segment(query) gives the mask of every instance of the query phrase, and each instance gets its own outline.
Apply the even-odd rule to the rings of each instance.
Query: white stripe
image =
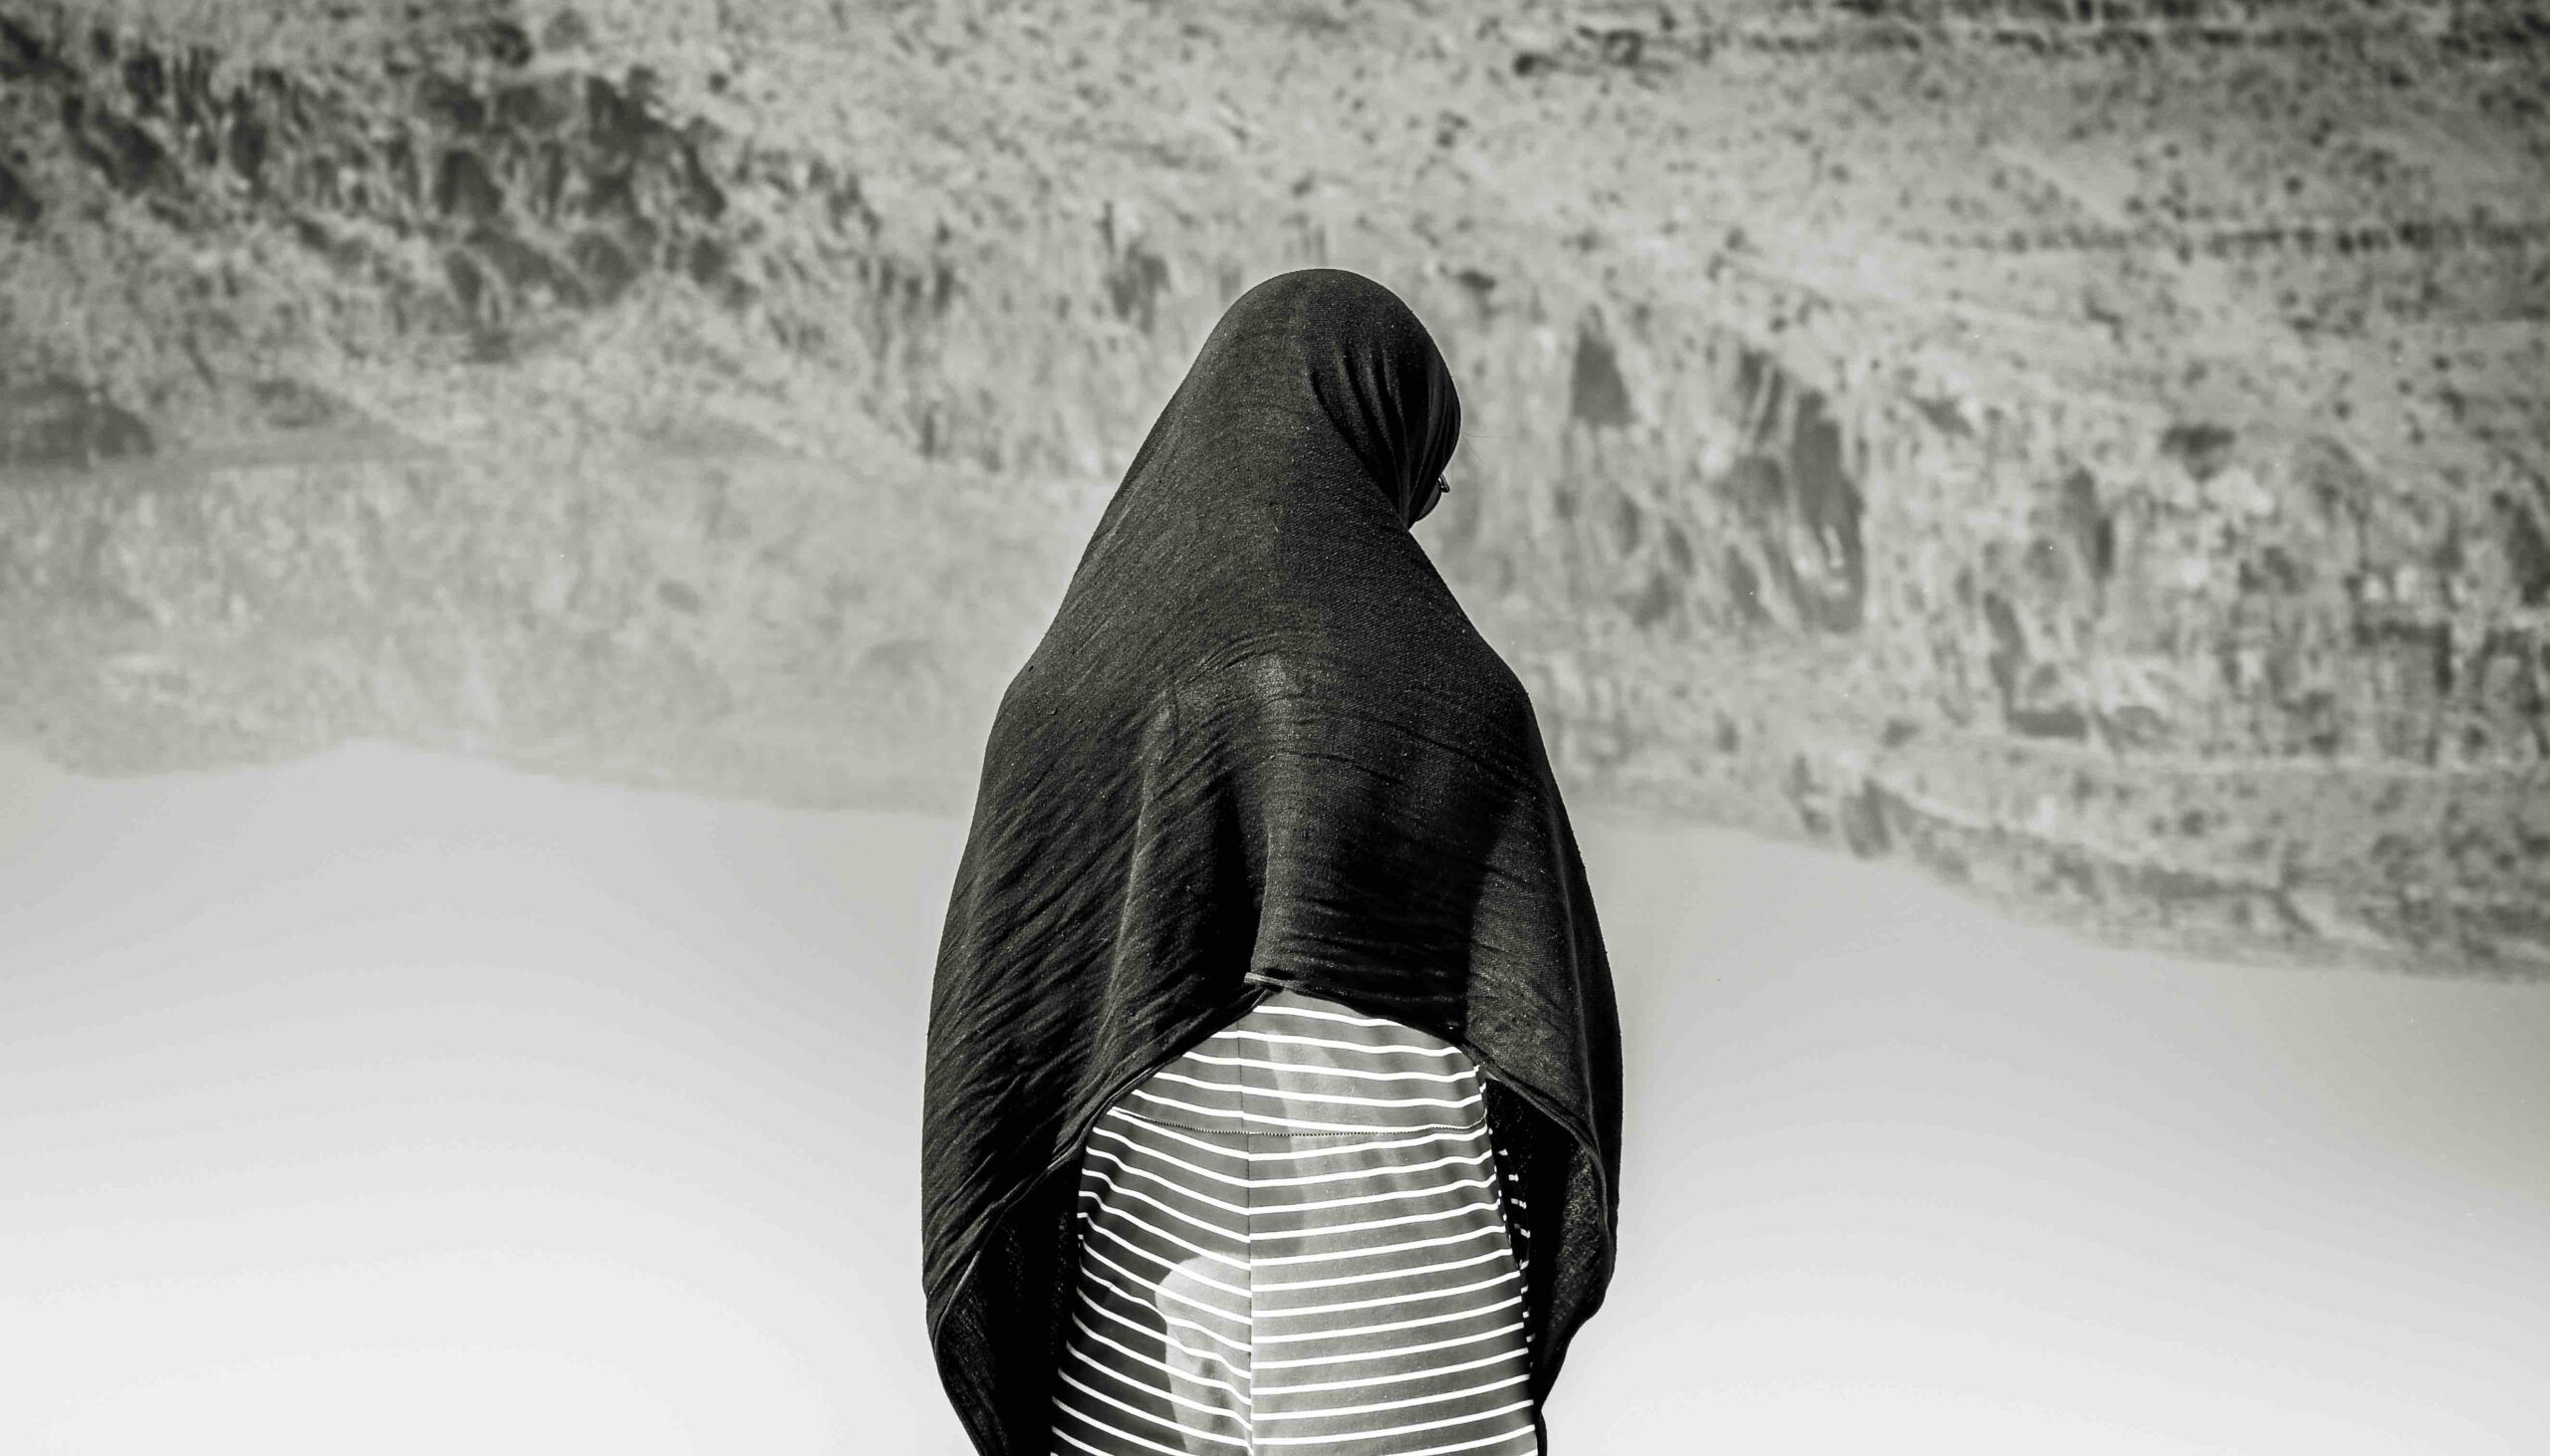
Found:
[[[1061,1406],[1058,1398],[1058,1407],[1122,1439],[1132,1441],[1158,1451],[1167,1452],[1171,1456],[1185,1456],[1173,1449],[1121,1432],[1067,1406]],[[1052,1434],[1095,1456],[1116,1456],[1071,1435],[1058,1425],[1052,1428]]]
[[[1493,1354],[1449,1365],[1411,1372],[1290,1385],[1255,1385],[1255,1393],[1291,1393],[1371,1386],[1433,1377],[1505,1362],[1515,1357],[1511,1351],[1500,1351]]]
[[[1471,1335],[1385,1350],[1358,1351],[1342,1354],[1281,1360],[1253,1360],[1252,1369],[1288,1368],[1312,1365],[1358,1362],[1452,1347],[1496,1337],[1523,1330],[1523,1322],[1518,1321],[1498,1329]]]
[[[1447,1445],[1440,1445],[1401,1454],[1401,1456],[1448,1456],[1452,1453],[1471,1451],[1533,1433],[1531,1424],[1525,1423],[1505,1432],[1490,1436]],[[1515,1456],[1526,1456],[1526,1453],[1515,1453]],[[1538,1451],[1537,1444],[1532,1450]]]
[[[1449,1210],[1360,1223],[1324,1225],[1289,1231],[1253,1231],[1241,1236],[1246,1242],[1291,1238],[1306,1238],[1457,1216],[1463,1212],[1493,1211],[1493,1204],[1473,1200]],[[1250,1268],[1250,1261],[1210,1251],[1151,1225],[1129,1210],[1111,1204],[1085,1188],[1079,1194],[1129,1222],[1183,1249],[1236,1269]],[[1471,1180],[1461,1180],[1431,1189],[1368,1195],[1259,1209],[1260,1217],[1277,1211],[1313,1210],[1426,1196],[1484,1184]],[[1128,1197],[1139,1198],[1172,1214],[1200,1223],[1135,1189],[1122,1188],[1104,1174],[1092,1171],[1091,1176]],[[1168,1263],[1131,1243],[1083,1214],[1083,1221],[1155,1262]],[[1247,1292],[1197,1275],[1198,1281],[1239,1295]],[[1284,1262],[1277,1258],[1256,1262]]]
[[[1320,1020],[1361,1027],[1390,1027],[1411,1032],[1415,1030],[1387,1017],[1360,1017],[1313,1008],[1262,1003],[1253,1009],[1251,1015],[1278,1015]]]
[[[1287,1063],[1236,1057],[1216,1057],[1194,1051],[1179,1059],[1213,1065],[1288,1071],[1366,1081],[1409,1081],[1455,1082],[1475,1079],[1475,1072],[1465,1070],[1447,1073],[1404,1071],[1389,1072],[1331,1067],[1314,1064]]]
[[[1318,1237],[1456,1217],[1473,1213],[1492,1213],[1492,1206],[1484,1202],[1471,1202],[1449,1210],[1354,1223],[1332,1225],[1284,1233],[1268,1232],[1252,1232],[1246,1236],[1249,1241]]]
[[[1453,1392],[1435,1393],[1359,1405],[1311,1410],[1291,1411],[1259,1417],[1262,1421],[1297,1420],[1346,1415],[1356,1415],[1460,1399],[1528,1380],[1527,1372],[1514,1374],[1482,1385]]]
[[[1145,1230],[1192,1252],[1244,1270],[1248,1268],[1247,1261],[1217,1254],[1192,1245],[1147,1223],[1135,1215],[1122,1209],[1109,1209],[1113,1213]],[[1135,1244],[1105,1225],[1092,1220],[1084,1221],[1084,1227],[1094,1229],[1146,1258],[1166,1268],[1175,1268],[1180,1266]],[[1198,1274],[1189,1275],[1199,1283],[1247,1298],[1248,1291],[1240,1287],[1224,1284]]]
[[[1247,1348],[1247,1341],[1223,1336],[1201,1325],[1166,1314],[1153,1305],[1139,1299],[1084,1268],[1081,1272],[1084,1277],[1119,1298],[1150,1310],[1157,1315],[1170,1327],[1189,1330],[1234,1348]],[[1101,1305],[1085,1288],[1079,1291],[1083,1304],[1101,1316],[1153,1338],[1163,1337],[1160,1334]],[[1179,1341],[1180,1347],[1201,1357],[1214,1359],[1236,1376],[1253,1379],[1252,1372],[1242,1370],[1222,1356],[1212,1351],[1195,1349]]]
[[[1456,1099],[1418,1098],[1379,1098],[1327,1093],[1317,1093],[1285,1089],[1263,1089],[1237,1084],[1209,1081],[1164,1071],[1152,1076],[1151,1082],[1174,1082],[1203,1089],[1278,1099],[1377,1107],[1462,1107],[1478,1103],[1483,1099],[1476,1093]]]
[[[1253,1428],[1248,1420],[1218,1406],[1145,1383],[1133,1375],[1116,1370],[1099,1360],[1080,1344],[1072,1343],[1070,1351],[1092,1367],[1144,1393],[1157,1396],[1178,1405],[1190,1407],[1211,1417],[1232,1419],[1244,1431]],[[1234,1396],[1239,1394],[1237,1389],[1224,1385]]]
[[[1113,1436],[1172,1456],[1191,1456],[1192,1447],[1170,1447],[1115,1427],[1084,1410],[1065,1402],[1057,1392],[1056,1408]],[[1225,1444],[1240,1445],[1244,1447],[1246,1443],[1233,1438],[1206,1436],[1201,1433],[1194,1433],[1200,1438]],[[1076,1442],[1093,1451],[1099,1449]],[[1107,1456],[1102,1451],[1099,1456]]]
[[[1175,1378],[1227,1391],[1244,1402],[1250,1400],[1250,1393],[1228,1382],[1172,1367],[1162,1360],[1143,1353],[1094,1329],[1076,1315],[1072,1319],[1075,1328],[1090,1340],[1115,1349],[1135,1360],[1160,1370]],[[1236,1375],[1243,1374],[1215,1351],[1193,1349],[1179,1342],[1180,1350],[1198,1358],[1215,1360]],[[1121,1317],[1102,1309],[1098,1311],[1136,1329],[1142,1329]]]
[[[1449,1047],[1432,1048],[1340,1041],[1245,1030],[1225,1030],[1215,1036],[1258,1041],[1271,1045],[1307,1046],[1374,1054],[1396,1054],[1430,1057],[1459,1057],[1463,1055],[1457,1048]]]
[[[1084,1245],[1085,1252],[1143,1288],[1148,1289],[1160,1298],[1174,1300],[1245,1327],[1249,1324],[1247,1316],[1234,1314],[1195,1299],[1165,1289],[1154,1283],[1146,1282],[1143,1277],[1109,1259],[1093,1247]],[[1082,1273],[1119,1297],[1157,1311],[1156,1303],[1144,1301],[1130,1295],[1084,1268]],[[1245,1341],[1224,1337],[1201,1326],[1194,1328],[1221,1342],[1237,1348],[1246,1348]],[[1173,1324],[1178,1322],[1160,1310],[1163,1319]]]
[[[1148,1170],[1135,1167],[1123,1156],[1097,1147],[1085,1147],[1084,1152],[1084,1170],[1087,1176],[1114,1189],[1122,1187],[1113,1176],[1087,1166],[1086,1158],[1103,1158],[1115,1164],[1128,1175],[1143,1177],[1198,1202],[1245,1217],[1250,1211],[1247,1205],[1231,1203],[1198,1191],[1186,1184]],[[1193,1223],[1216,1232],[1226,1232],[1221,1226],[1146,1197],[1148,1201]],[[1145,1197],[1132,1189],[1124,1189],[1128,1196]],[[1247,1187],[1253,1185],[1244,1181],[1240,1186]],[[1084,1187],[1083,1196],[1090,1196]],[[1165,1161],[1176,1162],[1161,1155]]]
[[[1439,1430],[1447,1425],[1468,1425],[1473,1420],[1486,1420],[1533,1407],[1531,1400],[1518,1400],[1510,1405],[1502,1405],[1470,1415],[1450,1415],[1442,1420],[1419,1420],[1413,1425],[1395,1425],[1387,1430],[1357,1430],[1351,1441],[1376,1441],[1384,1436],[1406,1436],[1412,1430]],[[1336,1436],[1260,1436],[1256,1441],[1262,1446],[1306,1446],[1314,1441],[1336,1441]],[[1497,1437],[1497,1441],[1504,1441],[1523,1432],[1518,1424],[1516,1429]]]
[[[1057,1370],[1059,1377],[1067,1383],[1108,1404],[1155,1425],[1216,1444],[1246,1448],[1251,1443],[1241,1438],[1224,1436],[1188,1427],[1179,1422],[1150,1414],[1131,1404],[1108,1395],[1075,1378],[1067,1371]],[[1084,1419],[1091,1419],[1091,1424],[1104,1424],[1083,1414]]]
[[[1131,1092],[1133,1096],[1200,1115],[1236,1118],[1240,1121],[1308,1131],[1360,1132],[1373,1130],[1372,1125],[1326,1122],[1281,1117],[1271,1114],[1203,1106],[1154,1093],[1138,1087]]]
[[[1528,1399],[1485,1412],[1379,1430],[1355,1432],[1351,1440],[1365,1440],[1440,1428],[1483,1420],[1529,1408],[1532,1402]],[[1330,1435],[1299,1437],[1257,1437],[1257,1445],[1299,1445],[1315,1443],[1333,1443],[1340,1438]],[[1502,1440],[1520,1432],[1518,1428],[1497,1438]]]
[[[1359,1337],[1366,1335],[1453,1322],[1485,1314],[1521,1303],[1518,1295],[1496,1303],[1457,1313],[1379,1325],[1354,1327],[1346,1330],[1314,1332],[1283,1335],[1255,1335],[1256,1343],[1293,1342],[1318,1339],[1342,1339]]]
[[[1194,1448],[1183,1445],[1171,1447],[1120,1429],[1073,1405],[1064,1402],[1058,1393],[1055,1407],[1058,1411],[1093,1426],[1118,1440],[1129,1442],[1171,1456],[1190,1456]],[[1098,1456],[1112,1455],[1075,1438],[1056,1426],[1053,1433]]]
[[[1236,1187],[1252,1189],[1303,1186],[1317,1183],[1369,1178],[1377,1173],[1429,1170],[1456,1163],[1475,1166],[1492,1156],[1486,1151],[1467,1156],[1452,1154],[1424,1163],[1397,1163],[1285,1178],[1227,1174],[1193,1164],[1111,1129],[1093,1128],[1093,1134],[1105,1136],[1180,1169]],[[1134,1166],[1120,1155],[1085,1147],[1084,1152],[1107,1157],[1132,1172],[1192,1192],[1162,1176]],[[1197,1193],[1190,1195],[1207,1202],[1213,1201]]]
[[[1476,1255],[1447,1263],[1315,1280],[1284,1282],[1251,1281],[1254,1291],[1310,1289],[1329,1287],[1439,1273],[1499,1258],[1502,1251],[1492,1249]]]
[[[1369,1300],[1289,1310],[1254,1311],[1254,1319],[1260,1321],[1277,1318],[1295,1318],[1418,1302],[1481,1290],[1518,1278],[1517,1272],[1508,1270],[1486,1280],[1453,1288],[1427,1289],[1412,1293]]]
[[[1493,1186],[1488,1180],[1462,1179],[1425,1189],[1393,1191],[1295,1203],[1261,1205],[1252,1210],[1255,1217],[1264,1218],[1272,1214],[1310,1211],[1431,1196],[1467,1188],[1487,1189]],[[1471,1206],[1492,1208],[1492,1203],[1481,1202]]]
[[[1431,1129],[1420,1135],[1324,1148],[1262,1152],[1231,1150],[1188,1134],[1170,1124],[1152,1121],[1119,1105],[1109,1107],[1107,1115],[1135,1123],[1140,1127],[1214,1153],[1247,1161],[1299,1160],[1397,1148],[1441,1140],[1469,1141],[1487,1134],[1486,1125],[1449,1129]],[[1376,1130],[1369,1128],[1355,1128],[1358,1132]]]
[[[1492,1226],[1480,1226],[1457,1234],[1339,1252],[1280,1256],[1255,1256],[1252,1261],[1254,1266],[1284,1265],[1333,1262],[1372,1255],[1396,1253],[1418,1248],[1435,1247],[1493,1235],[1500,1231]]]

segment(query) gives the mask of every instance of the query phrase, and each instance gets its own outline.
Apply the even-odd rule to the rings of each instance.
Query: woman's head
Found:
[[[1121,657],[1127,636],[1183,639],[1191,652],[1224,653],[1298,618],[1367,610],[1433,641],[1466,618],[1409,529],[1433,505],[1443,471],[1458,442],[1461,408],[1447,366],[1423,325],[1389,289],[1349,271],[1314,269],[1283,273],[1251,288],[1227,307],[1149,430],[1098,520],[1047,643],[1105,632]]]
[[[1458,443],[1461,413],[1457,389],[1431,337],[1407,306],[1385,286],[1353,272],[1319,267],[1280,274],[1251,288],[1230,306],[1200,351],[1180,391],[1183,406],[1237,423],[1286,424],[1297,446],[1311,452],[1342,445],[1406,526],[1415,524],[1437,500],[1443,472]]]

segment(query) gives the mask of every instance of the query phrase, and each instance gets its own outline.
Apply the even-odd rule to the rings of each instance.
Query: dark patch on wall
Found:
[[[1761,600],[1762,584],[1758,575],[1741,554],[1730,545],[1723,553],[1723,570],[1730,605],[1737,618],[1746,625],[1756,626],[1768,624],[1772,618]]]
[[[32,226],[41,220],[45,206],[34,191],[8,163],[7,159],[0,159],[0,218],[24,226]]]
[[[102,390],[57,376],[0,390],[0,466],[42,466],[86,468],[103,459],[148,455],[156,449],[151,431],[138,416],[109,400]]]
[[[1804,755],[1792,755],[1781,783],[1781,791],[1796,816],[1799,828],[1810,837],[1821,839],[1830,832],[1830,818],[1820,805],[1820,787]]]
[[[534,45],[525,29],[510,18],[488,18],[465,27],[460,38],[468,47],[502,67],[515,70],[527,65],[534,56]]]
[[[444,153],[434,181],[433,197],[436,210],[447,216],[455,215],[472,220],[484,220],[497,214],[504,206],[504,194],[477,154],[465,148],[451,148]]]
[[[1646,573],[1640,589],[1627,601],[1627,608],[1633,623],[1643,629],[1653,628],[1669,614],[1678,596],[1674,581],[1661,571],[1652,570]]]
[[[2442,706],[2453,691],[2455,675],[2450,624],[2413,619],[2357,617],[2352,626],[2352,647],[2373,694],[2371,721],[2376,740],[2384,757],[2430,764],[2435,758]]]
[[[60,114],[64,130],[76,154],[90,164],[120,190],[131,193],[168,179],[170,157],[149,131],[102,107],[92,107],[85,96],[75,93],[62,97]]]
[[[1685,528],[1680,522],[1668,520],[1661,527],[1661,540],[1664,554],[1671,574],[1678,580],[1687,580],[1696,565],[1696,557]]]
[[[2005,599],[1996,593],[1985,593],[1981,599],[1981,610],[1993,643],[1985,661],[2005,718],[2016,700],[2019,684],[2017,674],[2027,655],[2023,630],[2017,616]]]
[[[1911,401],[1916,409],[1933,427],[1950,436],[1968,437],[1973,434],[1972,428],[1953,399],[1924,396],[1912,396]]]
[[[1793,609],[1796,620],[1813,629],[1840,633],[1858,629],[1865,617],[1867,560],[1861,532],[1864,504],[1859,485],[1845,466],[1845,440],[1822,392],[1803,385],[1763,352],[1745,348],[1737,358],[1735,395],[1751,443],[1716,484],[1745,531],[1755,539],[1772,590]]]
[[[682,263],[683,271],[696,283],[704,287],[718,284],[728,278],[732,259],[730,249],[719,240],[709,237],[700,237],[692,240]]]
[[[2308,566],[2280,545],[2269,544],[2255,558],[2242,560],[2237,567],[2237,581],[2242,593],[2294,595],[2306,590],[2311,580]]]
[[[1845,631],[1859,627],[1864,612],[1866,566],[1860,531],[1863,501],[1857,484],[1843,467],[1840,427],[1826,412],[1825,395],[1809,389],[1799,396],[1789,452],[1793,497],[1812,555],[1802,565],[1801,606],[1809,608],[1812,618],[1828,630]]]
[[[2470,657],[2466,672],[2469,699],[2480,711],[2464,728],[2464,747],[2473,756],[2513,757],[2526,753],[2550,758],[2550,644],[2528,628],[2502,627],[2487,631]]]
[[[2550,605],[2550,538],[2531,506],[2501,491],[2492,496],[2491,507],[2497,519],[2500,543],[2518,601],[2526,607]]]
[[[451,130],[465,133],[478,131],[487,121],[487,107],[472,88],[456,78],[427,73],[417,81],[414,95],[416,111],[426,120]]]
[[[1111,308],[1118,319],[1132,322],[1147,335],[1154,330],[1159,299],[1170,283],[1167,261],[1139,239],[1129,244],[1103,279]]]
[[[1717,483],[1719,491],[1732,505],[1740,521],[1758,533],[1769,533],[1786,515],[1789,507],[1785,473],[1779,461],[1757,453],[1748,453],[1738,457]]]
[[[326,391],[290,378],[270,377],[253,381],[249,392],[259,421],[273,428],[288,430],[312,428],[339,422],[353,412],[344,402]]]
[[[1593,427],[1626,427],[1634,418],[1629,391],[1612,345],[1595,330],[1590,321],[1580,325],[1571,372],[1570,417]]]
[[[166,96],[167,86],[166,74],[160,58],[154,53],[140,52],[127,59],[123,68],[123,77],[127,93],[132,100],[136,113],[144,118],[157,116]]]
[[[2068,542],[2086,566],[2093,581],[2103,583],[2113,575],[2116,547],[2114,521],[2102,508],[2096,479],[2086,468],[2076,468],[2065,474],[2057,490],[2056,519]]]
[[[21,80],[66,77],[71,73],[52,49],[18,21],[0,16],[0,80]]]
[[[2082,740],[2088,736],[2088,718],[2079,708],[2068,704],[2045,705],[2021,704],[2013,706],[2006,718],[2007,726],[2024,736],[2038,738]]]
[[[1645,514],[1636,500],[1615,482],[1603,491],[1601,506],[1602,523],[1608,536],[1607,548],[1614,557],[1625,560],[1635,554],[1644,536]]]
[[[1871,782],[1842,797],[1835,808],[1838,826],[1845,845],[1854,855],[1865,858],[1883,855],[1892,848],[1893,838],[1889,825],[1889,807],[1894,798],[1880,786]]]
[[[489,227],[472,234],[469,243],[507,285],[518,305],[543,294],[549,302],[581,307],[591,302],[579,276],[544,252],[511,234]]]
[[[2161,437],[2160,448],[2164,455],[2178,462],[2192,478],[2200,482],[2209,480],[2227,464],[2236,438],[2231,430],[2212,423],[2182,423],[2169,426]]]
[[[576,237],[569,246],[569,260],[586,280],[593,298],[600,303],[608,303],[617,299],[638,277],[638,267],[621,244],[605,234],[589,232]]]

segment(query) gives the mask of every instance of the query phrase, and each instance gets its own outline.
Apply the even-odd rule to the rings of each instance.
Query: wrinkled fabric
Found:
[[[1460,403],[1425,328],[1388,289],[1352,273],[1317,268],[1268,279],[1235,302],[1210,335],[1112,496],[1045,635],[1009,684],[995,717],[939,946],[928,1019],[922,1137],[922,1274],[930,1338],[946,1394],[983,1456],[1044,1451],[1076,1261],[1076,1164],[1091,1125],[1115,1098],[1279,988],[1329,999],[1429,1032],[1470,1055],[1546,1275],[1530,1289],[1534,1400],[1547,1396],[1576,1331],[1602,1303],[1615,1261],[1620,1132],[1620,1041],[1610,970],[1578,849],[1526,690],[1470,623],[1408,529],[1457,445]]]

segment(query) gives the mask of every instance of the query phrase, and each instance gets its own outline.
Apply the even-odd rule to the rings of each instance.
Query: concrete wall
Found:
[[[350,735],[389,736],[588,774],[808,802],[966,803],[985,712],[1050,607],[1097,507],[1220,308],[1258,277],[1320,261],[1384,278],[1433,324],[1470,406],[1453,496],[1419,536],[1527,682],[1578,794],[1907,856],[2006,903],[2144,944],[2457,974],[2540,975],[2550,958],[2550,18],[2519,4],[1774,3],[1623,7],[1016,5],[281,6],[0,2],[0,723],[75,767],[127,773],[299,752]]]

